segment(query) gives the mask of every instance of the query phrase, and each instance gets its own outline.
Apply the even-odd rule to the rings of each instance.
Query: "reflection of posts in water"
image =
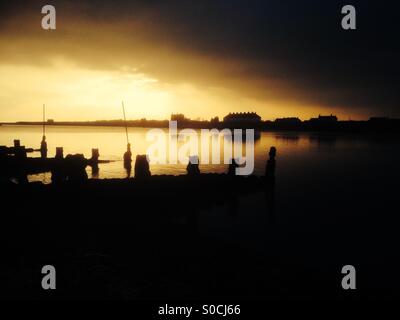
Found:
[[[124,163],[124,167],[127,172],[127,177],[129,178],[131,174],[132,164],[132,159],[131,146],[129,142],[127,145],[127,151],[124,153],[123,158]]]
[[[40,150],[41,158],[43,159],[47,158],[48,149],[47,146],[46,137],[47,136],[43,135],[41,143]]]
[[[276,149],[275,147],[271,147],[269,153],[269,158],[266,165],[265,176],[266,181],[273,184],[275,183],[275,171],[276,163],[275,159],[276,155]]]
[[[132,167],[130,166],[125,166],[125,169],[127,174],[127,178],[130,178],[131,177],[131,173]]]
[[[276,153],[276,148],[271,146],[269,153],[269,158],[266,165],[265,178],[265,200],[268,220],[274,223],[275,219],[274,213],[275,205],[275,179],[276,159],[275,161]]]
[[[189,162],[186,169],[187,171],[188,176],[196,176],[200,175],[199,162],[199,157],[197,156],[190,156],[189,158]]]
[[[95,179],[97,179],[99,176],[99,167],[96,163],[95,165],[92,165],[91,168],[92,172],[91,170],[91,177]]]
[[[146,178],[151,176],[151,173],[149,167],[149,161],[147,155],[137,155],[136,157],[135,166],[134,170],[135,178]]]
[[[275,222],[275,213],[274,215],[275,209],[275,186],[272,184],[267,184],[265,190],[265,202],[266,208],[267,218],[269,222]]]

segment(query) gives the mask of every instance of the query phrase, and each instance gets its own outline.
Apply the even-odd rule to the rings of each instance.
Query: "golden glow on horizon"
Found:
[[[113,24],[102,23],[100,33],[98,23],[78,19],[74,16],[67,16],[64,24],[60,24],[54,33],[47,33],[39,28],[35,16],[26,16],[22,26],[13,20],[8,21],[0,32],[0,75],[0,122],[25,121],[40,121],[42,104],[47,104],[47,117],[59,121],[76,121],[121,119],[121,100],[125,100],[128,119],[169,119],[172,113],[182,113],[189,118],[208,120],[216,115],[221,118],[230,112],[256,111],[264,120],[272,120],[279,117],[299,117],[304,120],[322,113],[334,113],[341,119],[355,119],[366,118],[361,114],[342,113],[339,107],[308,103],[308,91],[304,93],[275,77],[268,79],[251,78],[246,62],[183,50],[170,39],[164,43],[157,38],[157,31],[166,37],[168,33],[150,28],[145,20],[123,21]]]
[[[44,102],[48,107],[48,117],[60,121],[72,121],[121,119],[121,100],[126,101],[128,118],[133,119],[145,118],[150,119],[169,119],[171,113],[180,112],[191,118],[209,119],[215,116],[223,117],[226,113],[244,111],[256,111],[265,119],[295,115],[305,119],[318,114],[317,108],[307,108],[294,104],[286,103],[284,107],[280,102],[263,103],[259,101],[243,97],[232,91],[221,88],[209,88],[205,91],[189,83],[173,84],[162,83],[158,80],[128,69],[112,72],[108,71],[83,69],[65,60],[59,59],[52,65],[47,67],[31,66],[0,65],[0,72],[2,76],[0,80],[2,110],[0,114],[0,121],[37,121],[41,116],[41,106]]]

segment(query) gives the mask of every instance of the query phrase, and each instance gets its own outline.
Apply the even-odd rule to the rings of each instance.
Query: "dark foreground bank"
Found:
[[[397,217],[383,222],[375,219],[379,212],[375,200],[371,198],[369,205],[362,207],[362,214],[349,215],[358,205],[349,200],[345,209],[342,203],[332,203],[324,208],[303,207],[292,192],[285,197],[300,218],[288,223],[286,214],[281,211],[277,217],[274,189],[261,178],[211,174],[194,177],[184,176],[153,176],[148,179],[90,180],[80,183],[64,183],[57,185],[45,185],[34,183],[24,185],[2,184],[2,222],[1,241],[4,245],[1,294],[3,298],[58,299],[71,298],[132,299],[140,301],[162,301],[170,299],[221,299],[225,301],[285,299],[342,299],[397,298],[399,282],[395,232]],[[347,264],[354,264],[357,270],[357,291],[344,291],[341,286],[341,268]],[[54,265],[57,271],[57,289],[50,292],[41,288],[41,268],[45,265]],[[327,223],[319,224],[318,216],[336,213],[335,218]],[[353,197],[358,200],[360,190],[355,190]]]

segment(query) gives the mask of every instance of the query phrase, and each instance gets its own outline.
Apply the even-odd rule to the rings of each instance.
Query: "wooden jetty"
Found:
[[[28,157],[26,154],[40,151],[40,149],[27,148],[21,145],[19,140],[14,140],[14,146],[10,147],[4,146],[0,146],[0,170],[2,175],[7,174],[7,176],[12,176],[17,173],[30,174],[34,174],[53,171],[53,170],[67,165],[68,157],[64,158],[62,147],[56,147],[56,155],[54,158],[32,157]],[[92,149],[92,154],[91,158],[87,159],[82,155],[75,155],[80,157],[83,166],[97,166],[100,164],[104,164],[114,162],[111,160],[99,160],[99,149]]]

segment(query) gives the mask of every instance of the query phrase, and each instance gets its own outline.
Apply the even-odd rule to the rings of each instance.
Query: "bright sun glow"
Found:
[[[169,116],[169,104],[170,94],[158,86],[158,81],[147,77],[141,74],[124,71],[116,72],[97,70],[85,70],[63,61],[59,61],[50,67],[14,66],[0,66],[0,73],[8,76],[0,78],[0,87],[3,88],[1,97],[4,104],[14,106],[13,110],[6,109],[6,118],[11,115],[20,119],[31,119],[32,114],[24,115],[24,110],[39,108],[45,102],[49,107],[48,117],[66,120],[76,120],[78,114],[78,119],[115,119],[121,117],[120,111],[121,99],[132,104],[127,107],[130,117],[141,117],[156,118]]]

